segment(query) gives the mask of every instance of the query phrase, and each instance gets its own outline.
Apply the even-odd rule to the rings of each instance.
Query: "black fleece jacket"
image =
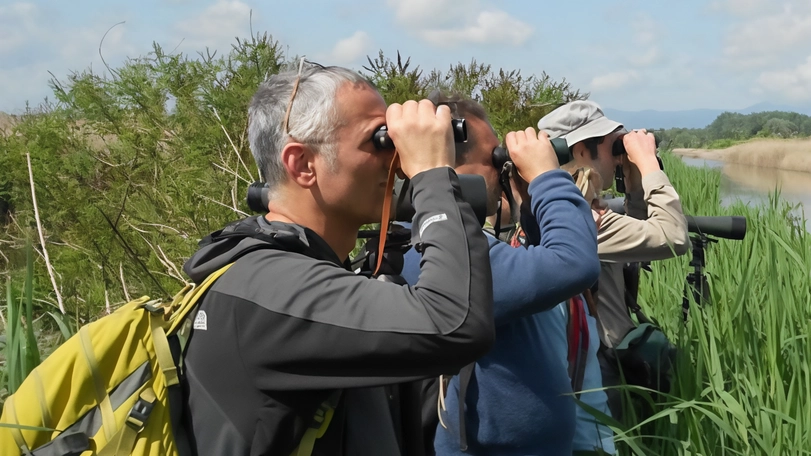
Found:
[[[317,441],[314,455],[377,455],[420,454],[408,437],[419,433],[419,407],[405,382],[456,371],[483,355],[493,343],[492,286],[487,242],[470,206],[462,200],[456,173],[448,167],[423,172],[412,179],[415,215],[411,240],[422,252],[420,280],[412,287],[362,277],[349,271],[324,240],[307,228],[252,217],[236,222],[204,239],[198,252],[184,265],[184,271],[198,284],[210,273],[231,262],[236,262],[212,287],[200,304],[196,328],[191,335],[185,358],[184,392],[187,403],[185,423],[199,455],[288,455],[297,446],[318,405],[334,390],[343,390],[335,416],[325,435]]]

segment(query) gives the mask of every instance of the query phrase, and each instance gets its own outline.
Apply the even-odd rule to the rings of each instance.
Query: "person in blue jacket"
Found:
[[[529,238],[529,248],[515,248],[487,234],[493,281],[493,306],[497,340],[492,349],[475,363],[468,381],[459,382],[464,375],[453,376],[444,393],[444,407],[439,407],[440,421],[433,444],[437,455],[572,455],[576,409],[567,368],[566,321],[550,309],[594,284],[599,276],[595,225],[590,208],[568,172],[559,169],[558,161],[546,134],[527,129],[506,134],[505,142],[518,175],[516,179],[523,202],[521,223]],[[454,118],[464,117],[467,123],[468,141],[457,145],[455,170],[460,174],[478,174],[484,176],[488,192],[488,214],[495,214],[502,191],[491,153],[500,143],[482,107],[475,102],[461,97],[434,94],[432,102],[450,105]],[[406,253],[402,275],[412,285],[418,281],[420,255],[412,249]],[[463,404],[464,423],[460,423],[460,399]],[[467,390],[461,400],[460,386]]]

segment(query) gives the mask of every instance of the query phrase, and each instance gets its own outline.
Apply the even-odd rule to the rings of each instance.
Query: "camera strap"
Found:
[[[381,218],[380,231],[375,269],[372,276],[377,276],[381,266],[383,258],[383,254],[387,238],[391,214],[392,198],[394,188],[394,184],[396,172],[400,164],[399,154],[395,151],[391,161],[388,173]]]
[[[507,162],[499,172],[499,183],[503,192],[506,196],[508,201],[511,221],[515,221],[518,219],[517,212],[518,208],[510,184],[510,178],[512,167],[512,162]],[[499,237],[501,233],[501,215],[503,208],[501,203],[501,199],[500,197],[496,208],[498,208],[494,227],[495,229],[495,236]]]

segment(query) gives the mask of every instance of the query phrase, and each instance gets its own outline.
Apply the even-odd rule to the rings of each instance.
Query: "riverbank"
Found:
[[[760,168],[770,168],[811,173],[811,139],[758,139],[723,149],[695,149],[681,148],[673,149],[672,152],[677,155],[736,164],[753,166]]]

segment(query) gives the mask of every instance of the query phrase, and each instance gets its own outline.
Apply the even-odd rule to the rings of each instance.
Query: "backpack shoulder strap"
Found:
[[[311,456],[316,440],[324,435],[333,417],[336,408],[340,400],[342,390],[334,390],[326,400],[319,405],[308,428],[305,432],[297,448],[291,454],[291,456]]]
[[[639,305],[637,300],[641,265],[638,261],[634,263],[627,263],[623,268],[624,294],[624,300],[629,312],[637,317],[639,323],[654,323],[644,313]]]

